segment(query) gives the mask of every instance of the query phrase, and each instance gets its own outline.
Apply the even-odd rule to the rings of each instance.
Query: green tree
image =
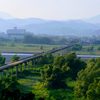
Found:
[[[100,100],[100,77],[96,77],[98,78],[94,78],[94,82],[89,85],[88,90],[86,93],[87,94],[87,98],[90,100]]]
[[[53,89],[66,88],[67,87],[66,80],[63,74],[64,74],[60,68],[55,66],[54,68],[51,64],[47,64],[49,65],[44,65],[44,69],[41,71],[41,75],[42,77],[45,81],[45,87],[48,89]]]
[[[94,47],[93,46],[92,44],[90,47],[87,47],[87,51],[92,51]]]
[[[89,63],[89,61],[87,61],[87,65],[86,69],[82,70],[78,73],[77,84],[75,87],[75,96],[79,98],[88,98],[91,100],[94,100],[89,98],[91,97],[89,96],[92,95],[93,95],[93,98],[95,94],[96,94],[94,89],[93,91],[94,85],[92,88],[92,86],[94,83],[96,79],[96,78],[100,77],[100,58],[96,58],[94,62],[94,59],[91,59]],[[97,99],[96,99],[95,100],[99,100]]]
[[[5,63],[6,58],[4,56],[3,58],[0,52],[0,66],[4,65]]]
[[[73,52],[69,53],[66,55],[66,61],[67,65],[71,70],[71,74],[70,72],[72,79],[76,79],[77,75],[77,74],[80,70],[85,69],[86,65],[86,64],[81,58],[77,58],[76,54]]]
[[[100,50],[100,46],[98,46],[97,48],[98,52]]]
[[[11,47],[15,47],[16,46],[15,43],[11,43],[10,45]]]
[[[76,51],[77,50],[81,50],[82,49],[82,45],[79,43],[77,44],[71,49]]]
[[[42,56],[43,57],[39,58],[39,62],[38,60],[39,64],[48,64],[49,62],[48,56],[46,54],[42,54]]]
[[[18,57],[16,53],[15,55],[11,57],[11,62],[16,61],[18,61],[20,59],[19,55]]]

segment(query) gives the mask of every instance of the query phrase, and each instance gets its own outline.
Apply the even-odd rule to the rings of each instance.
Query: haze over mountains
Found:
[[[16,26],[19,28],[23,28],[34,33],[35,34],[43,34],[56,35],[61,34],[68,35],[66,34],[81,35],[99,35],[100,33],[100,15],[86,19],[76,20],[63,21],[47,20],[42,19],[38,18],[29,18],[23,19],[15,18],[11,15],[7,13],[0,12],[0,31],[5,32],[6,32],[7,29],[11,29]]]

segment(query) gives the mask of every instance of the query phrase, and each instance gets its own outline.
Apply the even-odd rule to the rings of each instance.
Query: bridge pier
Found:
[[[13,75],[13,66],[12,69],[11,75]]]
[[[31,60],[31,66],[33,69],[33,60]]]
[[[1,73],[1,74],[3,78],[3,69]]]
[[[34,61],[34,67],[35,65],[35,59]]]
[[[24,70],[26,70],[26,63],[24,63]]]
[[[3,71],[4,70],[0,71],[0,78],[4,77],[3,76]]]
[[[29,68],[29,62],[28,60],[27,64],[28,70]]]
[[[6,71],[6,77],[9,73],[9,67]]]
[[[20,64],[20,75],[22,71],[22,64]]]
[[[24,70],[26,70],[26,67],[28,67],[29,70],[29,64],[31,63],[31,67],[33,67],[33,63],[35,67],[35,64],[38,64],[38,61],[40,57],[42,57],[42,53],[35,56],[32,56],[25,59],[23,59],[17,62],[12,62],[11,64],[5,65],[0,67],[0,75],[2,73],[2,75],[1,76],[3,76],[3,70],[6,70],[6,77],[9,74],[9,68],[12,68],[12,70],[11,70],[12,72],[11,73],[13,75],[13,68],[16,67],[16,76],[18,76],[18,65],[20,65],[20,74],[22,72],[22,64],[24,64]],[[67,52],[69,52],[69,50],[71,50],[72,46],[74,46],[75,44],[73,44],[69,46],[65,46],[65,47],[58,48],[56,50],[51,50],[47,52],[44,52],[44,54],[47,54],[48,55],[49,53],[53,53],[54,54],[54,57],[57,52],[60,52],[61,53],[62,52],[62,55],[64,55],[67,54]],[[31,62],[29,62],[30,60]],[[62,51],[60,52],[60,51]],[[65,50],[66,50],[66,51]],[[64,51],[64,52],[63,52]]]
[[[16,65],[16,78],[18,75],[18,65]]]
[[[38,58],[36,59],[37,61],[37,66],[38,64]]]

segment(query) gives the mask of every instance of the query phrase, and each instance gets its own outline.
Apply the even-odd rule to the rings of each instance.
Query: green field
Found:
[[[0,46],[0,52],[41,52],[45,51],[43,52],[51,50],[54,48],[61,47],[62,45],[48,45],[44,44],[46,45],[42,44],[15,44],[15,46],[14,47],[10,46],[10,43],[6,44],[8,46]],[[43,46],[43,49],[41,49],[41,46]],[[64,46],[65,45],[63,45],[63,46]]]
[[[0,46],[0,52],[30,52],[34,53],[45,52],[51,50],[55,48],[60,48],[58,47],[67,46],[65,45],[53,45],[39,44],[15,44],[15,46],[13,47],[11,47],[11,43],[4,43],[8,46]],[[73,51],[77,53],[75,54],[79,54],[94,55],[100,55],[100,51],[97,50],[97,47],[99,46],[94,46],[93,51],[87,51],[87,47],[89,46],[83,46],[82,50],[78,51]],[[43,47],[42,49],[40,48]]]

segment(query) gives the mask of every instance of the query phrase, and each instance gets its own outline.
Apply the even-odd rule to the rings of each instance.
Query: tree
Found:
[[[91,58],[90,63],[88,60],[86,69],[82,70],[78,73],[77,84],[75,87],[75,96],[79,98],[89,98],[90,100],[94,100],[93,98],[95,97],[95,100],[98,100],[100,99],[96,99],[95,95],[96,96],[98,96],[99,90],[99,85],[100,87],[99,82],[98,80],[98,84],[96,80],[98,79],[99,76],[100,78],[100,58],[96,58],[95,61],[92,59]],[[97,85],[98,88],[96,88]]]
[[[11,43],[10,45],[11,47],[15,47],[15,43]]]
[[[77,58],[76,54],[73,52],[69,53],[66,55],[66,61],[67,65],[70,69],[71,71],[71,75],[72,79],[74,79],[75,80],[77,76],[77,74],[80,70],[85,69],[86,65],[86,64],[81,58]]]
[[[18,61],[20,59],[19,55],[18,57],[16,53],[15,55],[11,57],[11,62],[16,61]]]
[[[39,62],[38,60],[39,64],[48,64],[49,62],[48,56],[46,54],[42,54],[42,56],[43,57],[39,58]]]
[[[98,52],[100,50],[100,46],[98,46],[97,48]]]
[[[92,51],[94,47],[93,46],[92,44],[90,47],[87,47],[87,51]]]
[[[94,82],[89,85],[88,90],[86,93],[87,94],[87,98],[90,100],[100,100],[100,77],[96,77],[98,78],[94,78]]]
[[[0,55],[0,66],[4,65],[5,63],[6,58],[1,56],[1,52]]]
[[[82,45],[79,43],[75,45],[72,49],[73,50],[81,50],[82,49]]]
[[[44,69],[41,71],[41,75],[42,77],[45,81],[45,87],[48,89],[53,89],[66,88],[67,86],[66,81],[64,80],[66,80],[64,76],[63,78],[64,75],[62,74],[64,74],[60,68],[55,66],[54,67],[50,64],[46,65],[44,65]]]

